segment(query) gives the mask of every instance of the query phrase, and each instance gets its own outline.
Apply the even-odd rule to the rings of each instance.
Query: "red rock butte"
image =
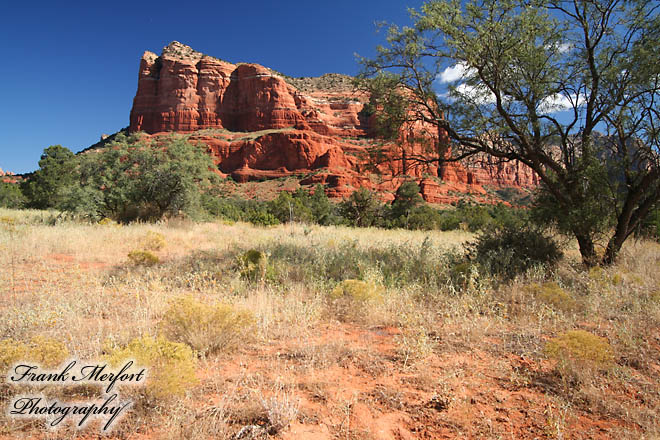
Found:
[[[450,203],[462,194],[471,194],[476,201],[493,203],[497,199],[492,189],[503,187],[530,188],[538,184],[538,177],[520,163],[497,164],[486,161],[443,164],[439,169],[437,164],[407,165],[404,176],[402,161],[392,154],[374,170],[368,153],[381,143],[370,134],[369,119],[360,113],[368,99],[367,95],[354,91],[350,77],[338,74],[327,74],[317,78],[291,78],[259,65],[243,63],[233,64],[198,52],[178,42],[172,42],[158,55],[147,50],[141,58],[137,90],[130,116],[130,132],[143,131],[152,136],[160,136],[168,132],[186,132],[192,142],[207,144],[221,173],[239,182],[295,176],[301,185],[323,184],[329,196],[345,197],[361,186],[380,192],[385,199],[392,199],[392,193],[403,180],[413,178],[419,183],[425,200],[432,203]],[[420,146],[389,144],[384,151],[421,148]]]

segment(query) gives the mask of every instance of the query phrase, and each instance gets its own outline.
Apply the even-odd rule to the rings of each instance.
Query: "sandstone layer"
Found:
[[[232,63],[202,54],[178,42],[174,42],[164,48],[161,56],[145,51],[140,63],[138,87],[130,117],[130,131],[142,131],[155,136],[171,131],[187,133],[191,141],[206,144],[213,155],[219,171],[239,182],[294,176],[299,177],[301,185],[322,183],[330,196],[345,197],[361,186],[378,190],[387,199],[400,183],[407,178],[415,178],[420,184],[424,198],[431,203],[450,203],[462,194],[472,194],[488,202],[486,186],[529,188],[539,183],[537,177],[519,163],[500,164],[484,161],[467,163],[423,164],[405,164],[396,153],[408,149],[415,151],[416,145],[386,145],[376,166],[371,153],[380,143],[370,135],[369,119],[360,113],[369,97],[353,91],[350,77],[337,74],[328,74],[318,78],[291,78],[256,64]]]

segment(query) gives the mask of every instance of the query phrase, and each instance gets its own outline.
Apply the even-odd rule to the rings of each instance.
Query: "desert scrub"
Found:
[[[397,344],[397,353],[402,360],[405,367],[419,361],[425,359],[433,353],[436,343],[422,328],[404,328],[400,335],[396,336],[395,341]]]
[[[135,265],[140,266],[152,266],[160,262],[160,260],[158,256],[147,250],[134,250],[128,253],[129,260]]]
[[[358,321],[366,317],[369,307],[375,304],[383,302],[383,297],[380,288],[374,284],[366,281],[349,279],[343,281],[328,293],[328,298],[332,312],[341,320]]]
[[[41,336],[35,336],[27,343],[25,343],[11,339],[0,340],[0,369],[4,371],[15,362],[22,361],[27,361],[34,362],[43,367],[51,368],[59,365],[68,358],[69,353],[65,345],[61,342],[53,338]]]
[[[158,251],[163,249],[166,245],[166,240],[164,235],[160,233],[153,231],[148,231],[144,238],[140,242],[141,248],[147,251]]]
[[[565,373],[584,367],[606,368],[612,365],[614,358],[613,351],[609,343],[606,339],[583,330],[572,330],[564,333],[550,340],[545,346],[544,351],[548,357],[557,361],[560,372]]]
[[[198,383],[195,373],[196,361],[193,351],[188,345],[170,341],[162,336],[156,338],[149,336],[144,336],[132,340],[128,345],[122,348],[114,348],[110,349],[106,359],[112,367],[120,367],[130,360],[135,362],[130,372],[138,372],[142,367],[146,367],[146,384],[140,397],[144,398],[146,403],[154,403],[158,401],[166,401],[182,395],[189,389]]]
[[[511,280],[535,266],[542,265],[549,267],[555,266],[562,257],[562,253],[556,243],[549,237],[534,229],[511,226],[506,226],[500,229],[488,230],[479,235],[476,241],[468,245],[468,257],[483,267],[485,272],[506,280]]]
[[[104,226],[110,226],[121,227],[121,224],[120,224],[109,218],[105,217],[98,221],[98,223],[99,225]]]
[[[461,261],[451,265],[447,275],[448,284],[447,282],[448,290],[452,293],[466,293],[478,291],[482,286],[483,278],[479,272],[478,266],[468,261]]]
[[[571,296],[571,295],[562,288],[555,282],[549,282],[541,284],[534,283],[526,287],[525,290],[535,296],[540,301],[554,309],[565,311],[569,311],[575,309],[576,305],[576,301]]]
[[[199,352],[204,354],[222,351],[228,351],[236,347],[240,342],[245,340],[255,322],[254,316],[250,311],[240,310],[231,305],[219,303],[211,305],[200,302],[189,295],[172,300],[160,323],[160,328],[164,335],[172,340],[185,343]]]
[[[263,252],[255,249],[251,249],[237,257],[237,264],[242,278],[254,282],[265,282],[267,279],[271,281],[274,277],[274,272],[273,268],[269,263],[268,253]]]

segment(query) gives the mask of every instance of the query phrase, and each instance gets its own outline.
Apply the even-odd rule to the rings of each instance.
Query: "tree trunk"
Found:
[[[578,242],[583,264],[587,267],[592,267],[598,265],[598,260],[593,241],[591,237],[579,234],[575,234],[576,238]]]
[[[619,252],[623,244],[627,237],[627,234],[620,234],[619,231],[610,239],[606,248],[604,256],[602,261],[603,265],[609,265],[613,264],[616,260]]]

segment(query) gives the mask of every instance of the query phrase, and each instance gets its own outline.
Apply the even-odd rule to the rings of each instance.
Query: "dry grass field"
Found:
[[[98,438],[99,422],[78,430],[71,424],[48,431],[43,420],[10,418],[6,410],[13,396],[30,391],[3,380],[13,362],[25,358],[54,367],[70,359],[116,363],[131,357],[149,368],[146,386],[123,386],[119,392],[135,401],[131,410],[103,437],[140,439],[257,438],[308,439],[419,439],[464,438],[511,439],[660,439],[660,243],[629,240],[617,266],[583,271],[577,251],[568,244],[565,257],[556,270],[535,269],[504,285],[455,260],[472,234],[461,232],[424,232],[297,225],[260,228],[245,224],[171,222],[133,225],[60,223],[52,226],[56,216],[45,212],[0,210],[0,405],[0,438]],[[64,402],[98,398],[102,389],[91,385],[67,387],[44,385],[35,391]]]

